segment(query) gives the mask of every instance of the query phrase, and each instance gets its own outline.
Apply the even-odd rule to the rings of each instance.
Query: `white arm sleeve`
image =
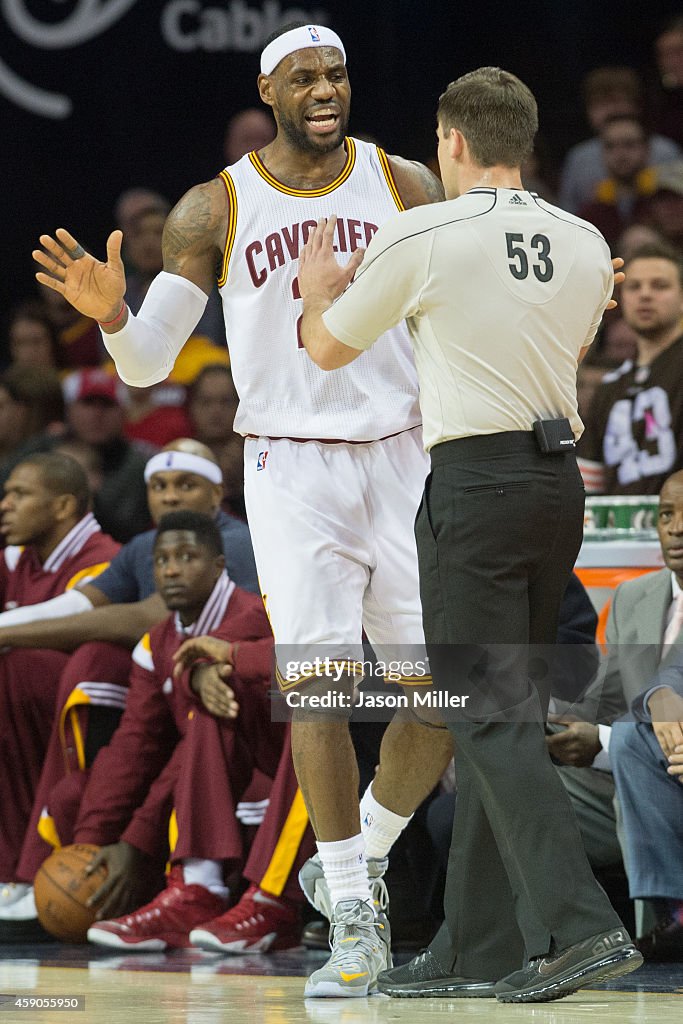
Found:
[[[72,589],[50,600],[10,610],[0,614],[0,628],[8,627],[27,623],[60,618],[74,614],[79,614],[91,610],[93,606],[90,600],[83,592],[76,589]]]
[[[119,377],[130,386],[146,387],[165,380],[174,366],[176,358],[204,312],[209,297],[201,289],[183,277],[162,271],[151,284],[137,316],[129,312],[127,323],[120,331],[112,334],[101,331],[105,347],[114,360]]]

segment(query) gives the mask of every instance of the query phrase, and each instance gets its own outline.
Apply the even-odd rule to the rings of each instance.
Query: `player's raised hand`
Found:
[[[42,284],[58,292],[73,306],[84,315],[105,323],[114,320],[122,310],[126,285],[124,267],[121,257],[122,233],[119,229],[112,232],[107,240],[107,261],[103,263],[87,252],[66,229],[58,228],[54,236],[40,235],[40,244],[44,248],[33,250],[33,258],[44,270],[36,273],[36,279]]]
[[[337,218],[333,216],[328,219],[319,220],[315,229],[311,232],[299,258],[298,284],[301,296],[304,301],[318,295],[331,304],[349,285],[364,256],[364,250],[358,249],[353,252],[347,264],[343,267],[338,264],[333,247]]]

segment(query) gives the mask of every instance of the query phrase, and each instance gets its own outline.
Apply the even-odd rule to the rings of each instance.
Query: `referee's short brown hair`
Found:
[[[482,167],[496,166],[519,167],[532,152],[538,125],[538,114],[536,100],[528,87],[512,74],[497,67],[482,67],[461,77],[449,85],[438,101],[437,120],[445,134],[454,128],[461,132],[467,141],[471,157]]]

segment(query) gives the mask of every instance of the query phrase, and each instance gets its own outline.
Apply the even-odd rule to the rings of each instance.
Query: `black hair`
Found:
[[[44,486],[56,496],[67,494],[75,497],[77,504],[77,513],[79,518],[85,515],[90,506],[91,495],[86,473],[78,461],[65,453],[52,452],[34,454],[22,460],[17,466],[33,465],[39,469]]]
[[[62,386],[58,375],[54,369],[13,364],[0,376],[0,384],[14,401],[27,407],[30,411],[28,435],[41,434],[50,423],[63,421],[65,416],[65,407]]]
[[[188,403],[191,403],[202,384],[207,378],[213,375],[222,375],[229,380],[234,390],[234,383],[232,371],[229,365],[225,363],[209,363],[202,368],[194,379],[189,387]]]
[[[263,45],[262,49],[264,49],[272,42],[284,34],[295,29],[305,27],[313,22],[299,21],[291,21],[282,26],[268,36]]]
[[[57,369],[62,367],[64,359],[64,352],[59,340],[59,335],[44,304],[37,300],[31,300],[18,305],[11,310],[7,319],[7,340],[9,344],[9,334],[16,323],[24,320],[40,324],[48,336],[54,365]]]
[[[185,531],[194,533],[199,544],[205,546],[213,555],[218,556],[223,555],[223,544],[220,531],[213,518],[204,514],[193,511],[176,511],[165,514],[158,524],[155,545],[163,533],[171,531]]]

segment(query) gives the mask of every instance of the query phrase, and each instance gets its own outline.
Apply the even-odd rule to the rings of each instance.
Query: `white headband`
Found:
[[[338,35],[330,29],[323,26],[309,25],[297,28],[284,33],[266,46],[261,55],[261,72],[266,75],[270,75],[280,62],[288,55],[298,50],[313,47],[330,46],[335,47],[341,51],[345,64],[346,58],[344,47]]]
[[[223,481],[222,473],[218,465],[203,457],[181,451],[163,451],[152,457],[145,466],[144,475],[145,483],[149,482],[151,476],[159,472],[170,471],[186,471],[207,479],[214,484],[220,485]]]

